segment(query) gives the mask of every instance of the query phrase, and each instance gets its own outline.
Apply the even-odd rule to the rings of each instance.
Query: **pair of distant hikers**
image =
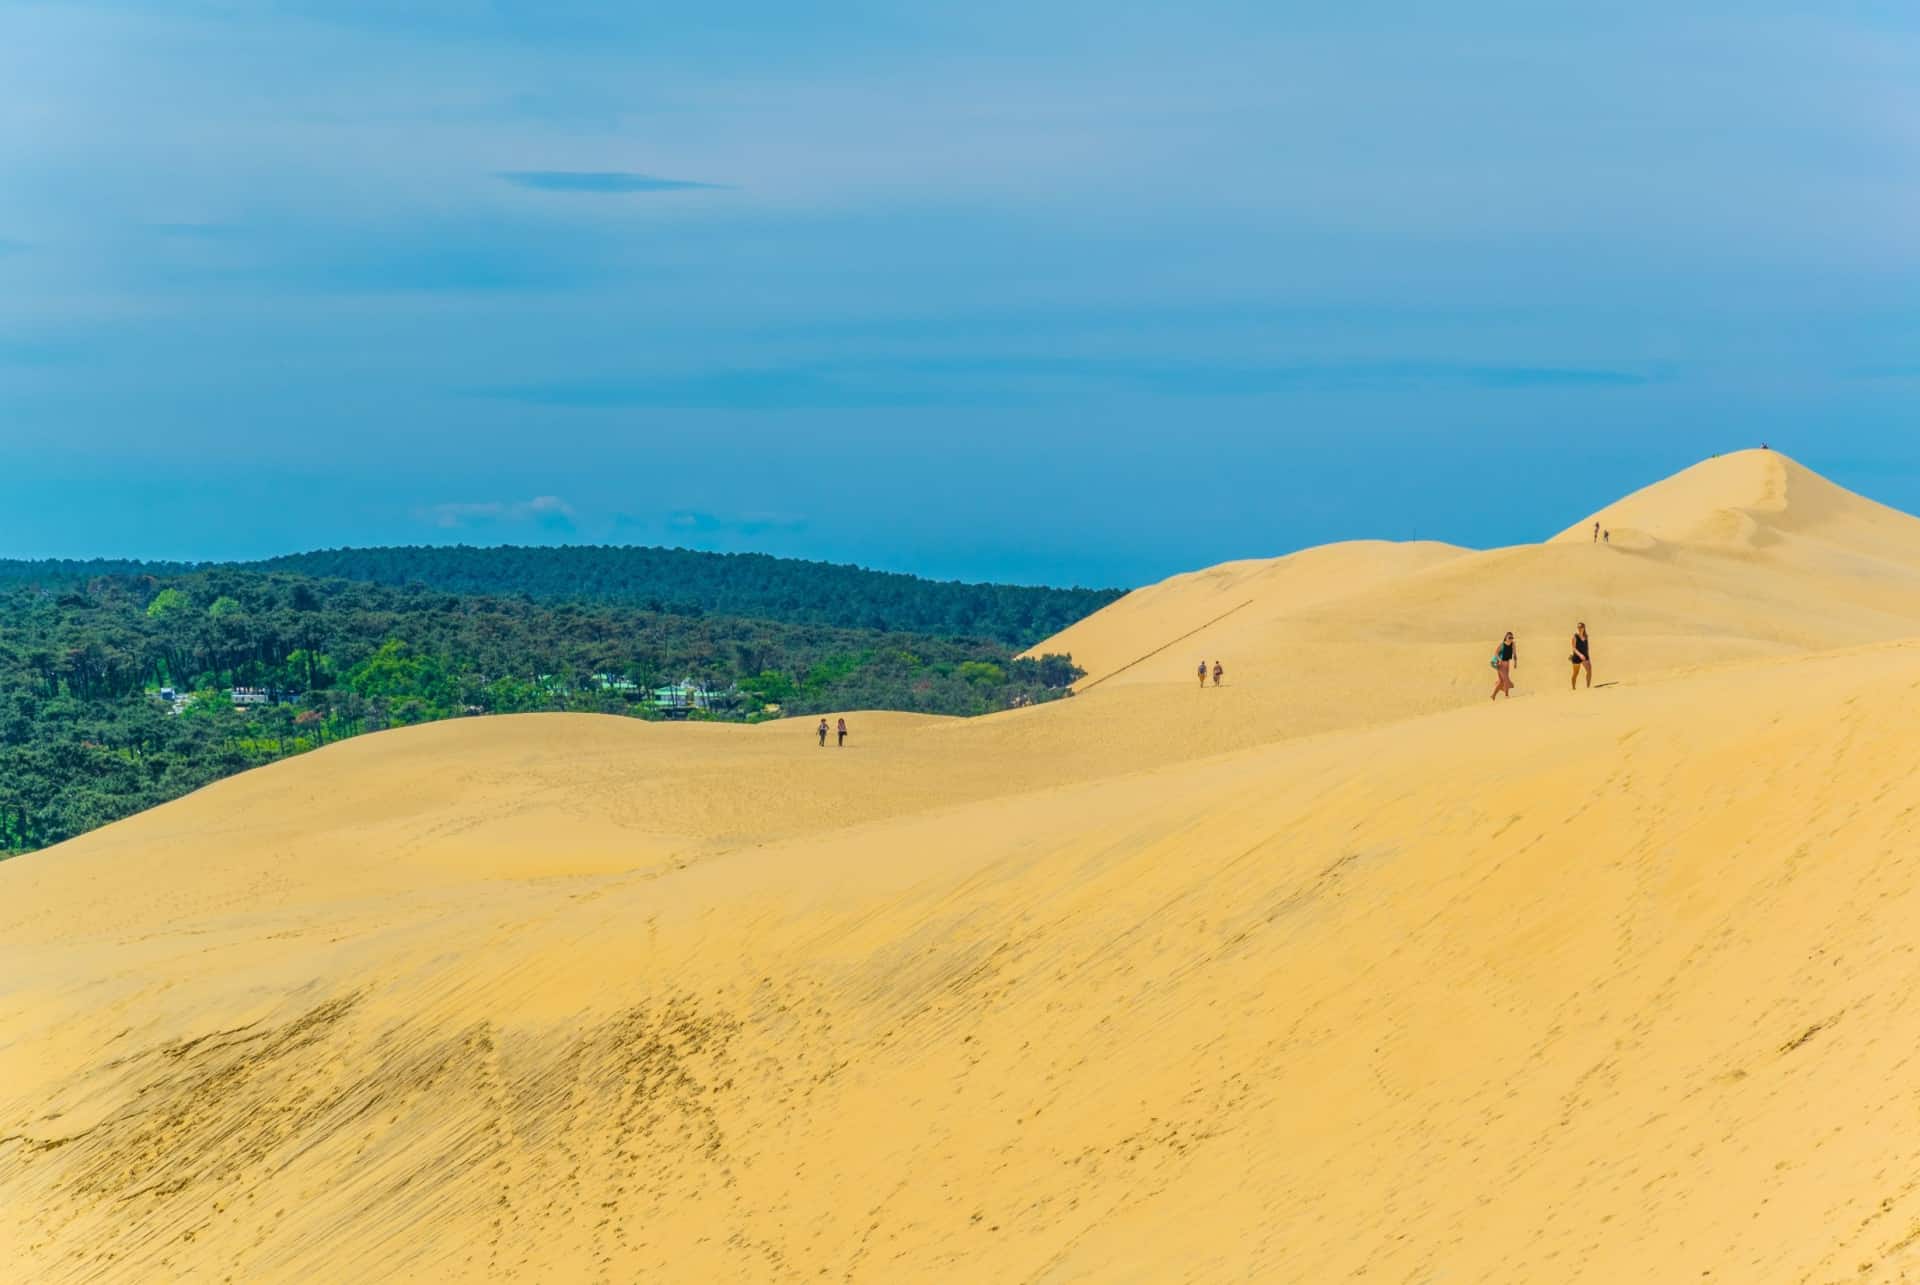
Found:
[[[818,724],[817,730],[819,746],[824,748],[830,730],[828,720],[823,717]],[[843,716],[837,720],[837,745],[843,748],[848,732],[846,720]]]
[[[1217,687],[1221,685],[1224,674],[1223,664],[1217,660],[1213,663],[1212,672],[1213,685]],[[1199,663],[1197,671],[1200,687],[1204,688],[1207,684],[1208,674],[1208,664],[1203,660]]]
[[[1496,699],[1504,693],[1510,698],[1513,687],[1511,672],[1517,665],[1517,647],[1514,634],[1508,631],[1492,656],[1490,664],[1496,671],[1496,683],[1490,699]],[[1570,689],[1578,687],[1583,671],[1587,687],[1592,687],[1592,668],[1589,639],[1585,622],[1578,622],[1572,636],[1569,660],[1572,666]]]

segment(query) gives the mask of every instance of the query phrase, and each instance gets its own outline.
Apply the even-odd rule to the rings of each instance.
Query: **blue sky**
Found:
[[[1875,498],[1920,510],[1920,19],[1906,3],[1620,5],[1572,14],[1520,3],[1217,3],[735,4],[699,18],[569,0],[0,3],[0,555],[239,557],[350,543],[628,541],[821,557],[944,576],[1131,585],[1199,565],[1360,535],[1498,544],[1543,537],[1615,496],[1704,456],[1764,439]]]

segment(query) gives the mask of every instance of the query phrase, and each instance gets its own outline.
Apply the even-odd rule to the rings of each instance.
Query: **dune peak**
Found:
[[[1550,543],[1592,542],[1596,524],[1622,547],[1643,548],[1658,544],[1698,545],[1726,549],[1756,549],[1790,535],[1815,533],[1832,528],[1906,526],[1920,554],[1920,521],[1851,492],[1777,450],[1753,448],[1710,457],[1599,509],[1551,538]]]

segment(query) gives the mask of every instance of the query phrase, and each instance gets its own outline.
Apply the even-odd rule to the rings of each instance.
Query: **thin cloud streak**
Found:
[[[810,369],[723,371],[660,377],[560,380],[468,390],[470,396],[504,402],[569,409],[747,409],[899,407],[941,405],[949,399],[933,388],[867,386]]]
[[[623,194],[697,190],[728,190],[727,185],[696,181],[672,179],[630,172],[556,171],[504,171],[496,176],[519,187],[548,192],[598,194]]]
[[[807,519],[779,514],[752,513],[735,516],[718,515],[701,511],[681,510],[668,515],[667,525],[672,531],[702,535],[726,534],[755,535],[770,532],[798,532],[806,527]]]
[[[439,528],[448,530],[501,525],[536,525],[545,530],[569,531],[573,529],[574,508],[563,499],[549,494],[518,501],[452,502],[431,505],[417,511],[416,517]]]
[[[1629,389],[1654,382],[1653,375],[1605,368],[1394,362],[1277,365],[1192,365],[1065,358],[963,358],[890,361],[652,376],[563,379],[467,390],[470,396],[512,403],[571,409],[798,409],[1005,404],[1057,397],[1074,397],[1102,388],[1179,398],[1264,396],[1297,391],[1390,391],[1449,386],[1513,392],[1549,389]]]

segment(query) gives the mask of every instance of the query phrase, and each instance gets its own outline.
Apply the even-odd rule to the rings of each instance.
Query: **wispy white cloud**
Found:
[[[473,502],[446,502],[427,506],[417,511],[416,516],[442,529],[458,529],[507,525],[533,525],[546,530],[573,531],[575,511],[569,503],[557,496],[543,495],[524,500],[500,500]]]

